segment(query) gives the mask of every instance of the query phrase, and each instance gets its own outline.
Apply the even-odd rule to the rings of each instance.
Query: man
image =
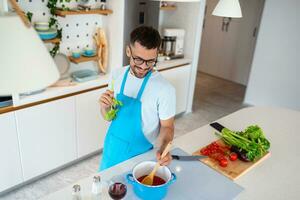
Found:
[[[173,140],[174,132],[174,120],[176,105],[176,97],[174,87],[163,78],[160,73],[154,70],[157,60],[158,52],[161,42],[159,32],[151,27],[141,26],[132,31],[130,38],[130,43],[126,48],[126,53],[130,61],[130,66],[122,67],[112,73],[112,79],[115,84],[110,84],[109,88],[115,87],[106,91],[100,98],[101,112],[104,117],[110,109],[114,98],[122,102],[123,105],[119,108],[116,118],[112,120],[105,139],[102,160],[99,170],[103,170],[135,156],[146,152],[153,148],[153,144],[156,142],[158,149],[156,156],[161,165],[168,165],[172,159],[170,154],[161,159],[161,154],[167,144]]]

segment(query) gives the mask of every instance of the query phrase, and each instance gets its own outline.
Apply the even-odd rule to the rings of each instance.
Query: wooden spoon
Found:
[[[150,174],[145,177],[142,181],[143,184],[148,185],[152,185],[153,183],[154,176],[156,172],[160,165],[159,162],[157,162],[154,168]],[[171,147],[172,143],[170,142],[165,148],[161,156],[161,158],[164,158],[167,154],[169,151]]]

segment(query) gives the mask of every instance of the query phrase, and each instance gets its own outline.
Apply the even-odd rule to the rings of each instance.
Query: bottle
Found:
[[[80,193],[81,189],[80,185],[77,184],[73,186],[72,195],[72,200],[81,200],[81,191]]]
[[[93,179],[92,188],[92,192],[93,200],[100,200],[102,191],[102,187],[101,178],[100,176],[94,176]]]
[[[106,10],[106,0],[101,0],[100,10],[101,9],[102,10]]]

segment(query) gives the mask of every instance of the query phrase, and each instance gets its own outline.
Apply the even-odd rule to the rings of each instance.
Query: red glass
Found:
[[[118,182],[117,182],[110,185],[109,190],[108,192],[111,198],[115,200],[119,200],[125,197],[125,196],[127,192],[127,188],[125,184]]]

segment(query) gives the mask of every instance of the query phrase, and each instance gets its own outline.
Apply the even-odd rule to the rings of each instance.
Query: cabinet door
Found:
[[[0,192],[5,190],[13,186],[22,182],[23,180],[22,176],[21,163],[19,152],[18,140],[17,135],[15,119],[13,111],[12,113],[2,114],[0,116],[0,155],[1,159],[0,170]]]
[[[24,174],[24,179],[26,180],[54,169],[76,159],[76,145],[75,122],[75,97],[71,97],[58,100],[17,111],[16,112],[17,123],[20,145],[20,149]]]
[[[93,91],[76,96],[76,104],[77,118],[76,122],[77,130],[77,136],[78,158],[88,154],[96,151],[102,148],[104,139],[108,126],[108,122],[103,119],[100,112],[100,105],[98,101],[101,95],[107,88],[105,88]]]
[[[166,79],[175,87],[176,91],[176,114],[179,114],[186,111],[187,105],[189,87],[190,71],[191,66],[190,65],[186,65],[184,66],[175,68],[168,70],[163,71],[161,72],[162,76]]]

